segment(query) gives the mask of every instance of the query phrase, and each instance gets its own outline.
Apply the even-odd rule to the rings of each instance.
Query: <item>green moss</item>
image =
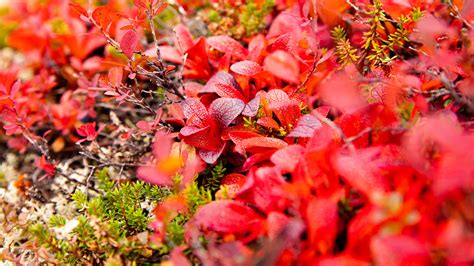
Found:
[[[208,16],[209,21],[214,22],[219,22],[221,19],[221,17],[220,17],[218,12],[215,10],[210,10],[207,16]]]
[[[244,11],[239,17],[239,21],[244,27],[247,35],[250,36],[257,33],[263,29],[266,25],[265,17],[272,12],[273,8],[275,5],[275,0],[265,0],[261,8],[258,8],[256,2],[247,0],[245,6]]]
[[[53,228],[62,229],[68,223],[64,217],[57,215],[52,215],[47,226],[39,223],[31,226],[29,231],[39,244],[47,249],[56,259],[65,264],[102,263],[118,254],[129,261],[144,261],[153,253],[147,244],[140,241],[136,235],[149,230],[147,226],[153,220],[153,215],[142,204],[148,204],[152,207],[158,202],[169,196],[172,192],[168,189],[154,186],[140,181],[119,183],[110,177],[107,169],[102,169],[96,173],[98,188],[102,194],[91,198],[84,192],[78,190],[71,196],[80,215],[76,217],[77,226],[70,231],[65,239],[57,235]]]
[[[184,215],[181,214],[176,217],[167,225],[166,230],[166,236],[167,240],[172,242],[172,246],[178,246],[184,243],[184,229],[185,224],[188,220],[188,218]]]
[[[50,217],[49,224],[50,227],[63,227],[66,223],[66,219],[63,217],[59,215],[54,215]]]
[[[219,161],[219,163],[214,166],[210,172],[210,176],[205,180],[204,186],[205,188],[213,193],[217,191],[219,189],[221,181],[225,175],[226,169],[224,166],[223,161]]]

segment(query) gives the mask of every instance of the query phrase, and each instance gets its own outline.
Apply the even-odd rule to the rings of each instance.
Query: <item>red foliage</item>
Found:
[[[470,149],[474,146],[473,119],[474,110],[473,89],[474,59],[473,1],[307,1],[279,1],[263,22],[267,27],[257,34],[243,38],[212,34],[200,36],[183,24],[174,25],[174,31],[155,40],[147,20],[167,8],[161,1],[136,1],[133,8],[118,0],[101,7],[84,8],[76,4],[62,5],[64,13],[37,3],[32,9],[25,3],[14,3],[18,10],[7,18],[19,24],[7,37],[8,44],[26,57],[34,71],[32,77],[20,82],[18,70],[0,72],[1,137],[10,148],[26,152],[26,140],[38,149],[60,138],[69,143],[100,140],[99,134],[105,127],[114,143],[120,140],[134,148],[138,140],[151,144],[136,155],[135,167],[138,178],[159,186],[174,187],[176,174],[182,176],[178,194],[164,201],[155,209],[156,219],[151,225],[157,242],[166,242],[166,225],[179,213],[189,215],[185,228],[185,240],[171,252],[171,260],[177,264],[187,265],[186,253],[205,264],[320,265],[384,265],[473,264],[473,226],[474,158]],[[185,191],[192,182],[205,183],[204,163],[210,167],[218,162],[225,164],[227,171],[213,193],[213,201],[198,208],[194,215],[185,205]],[[148,117],[108,121],[99,110],[113,99],[123,110],[122,117],[139,109]],[[36,163],[50,178],[57,174],[56,161],[47,162],[43,153]],[[347,34],[343,41],[332,42],[329,32],[337,25],[344,26]],[[177,8],[189,14],[203,1],[178,1]],[[341,43],[357,51],[357,60],[342,61]],[[423,18],[402,23],[414,8],[423,10]],[[384,4],[384,18],[374,21],[374,3]],[[54,18],[60,19],[67,30],[53,29],[45,23]],[[239,1],[218,1],[224,7],[239,12]],[[158,100],[156,87],[164,88],[165,100]],[[372,38],[376,48],[364,48],[367,38]],[[231,21],[226,27],[238,30],[239,21]],[[396,31],[404,36],[391,46],[383,46],[397,38]],[[44,129],[52,130],[53,134],[37,136]],[[48,0],[49,4],[59,6],[60,0]],[[233,254],[225,257],[230,246]]]

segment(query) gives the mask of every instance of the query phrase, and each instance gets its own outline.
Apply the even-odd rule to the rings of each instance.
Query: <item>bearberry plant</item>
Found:
[[[0,259],[11,264],[140,265],[473,265],[474,259],[474,1],[470,0],[317,0],[115,0],[99,1],[67,0],[23,0],[0,5],[0,224]]]

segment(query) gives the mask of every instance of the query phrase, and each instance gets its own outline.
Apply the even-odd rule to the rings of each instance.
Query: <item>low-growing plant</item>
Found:
[[[473,125],[474,15],[471,1],[357,1],[335,0],[301,1],[208,1],[116,0],[97,2],[49,0],[14,2],[0,13],[0,54],[0,148],[16,155],[16,162],[1,160],[0,177],[3,238],[7,244],[0,252],[0,258],[20,264],[84,264],[263,265],[346,265],[462,265],[472,263],[473,222],[472,181],[474,162],[468,148],[474,144]]]

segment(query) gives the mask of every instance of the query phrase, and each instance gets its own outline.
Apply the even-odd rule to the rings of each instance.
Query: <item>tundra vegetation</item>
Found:
[[[474,0],[255,0],[26,0],[12,2],[0,8],[0,208],[0,259],[9,264],[133,265],[156,264],[184,266],[189,265],[473,265],[474,253]]]

